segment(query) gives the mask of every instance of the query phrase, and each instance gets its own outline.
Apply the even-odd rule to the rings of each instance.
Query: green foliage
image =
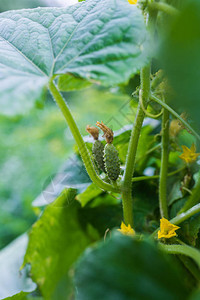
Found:
[[[66,295],[72,292],[68,273],[69,269],[77,258],[88,244],[90,240],[82,230],[77,220],[77,211],[78,205],[74,203],[74,199],[76,192],[73,190],[69,189],[65,197],[59,198],[52,204],[46,208],[41,218],[34,224],[29,236],[29,242],[26,254],[24,260],[24,265],[31,263],[31,272],[33,280],[37,283],[40,290],[45,299],[58,299],[57,296],[64,287],[65,289],[65,298],[66,300]]]
[[[9,11],[0,15],[0,96],[1,112],[8,115],[25,113],[35,105],[42,108],[48,87],[68,124],[66,145],[59,142],[57,131],[61,129],[61,139],[65,128],[59,125],[58,115],[47,113],[47,120],[51,125],[46,132],[45,125],[40,123],[36,133],[27,121],[17,118],[15,122],[22,122],[27,131],[22,150],[32,142],[42,139],[43,152],[40,147],[34,148],[26,161],[26,165],[34,164],[34,156],[36,152],[49,162],[43,171],[44,163],[34,167],[37,173],[45,175],[53,170],[71,149],[69,128],[77,144],[76,154],[69,159],[58,174],[49,177],[43,184],[43,192],[32,202],[39,217],[30,230],[28,246],[26,236],[22,237],[0,253],[1,269],[0,283],[2,296],[12,299],[59,300],[73,299],[90,300],[105,298],[109,300],[150,299],[187,299],[196,288],[200,277],[200,227],[199,223],[200,205],[192,206],[199,202],[199,172],[197,163],[185,164],[179,157],[182,145],[191,146],[199,136],[191,127],[166,104],[173,94],[174,107],[191,113],[193,120],[199,121],[195,107],[199,93],[199,27],[200,5],[196,0],[187,1],[182,5],[179,0],[148,2],[132,6],[125,0],[87,0],[70,7],[60,8],[40,8],[29,10]],[[90,137],[82,137],[86,125],[98,121],[97,116],[112,128],[121,130],[114,132],[113,144],[101,144],[102,138],[94,144],[93,153],[101,146],[97,159],[101,159],[100,168],[107,173],[99,174],[92,156],[92,143]],[[171,120],[166,113],[164,122],[146,119],[144,125],[145,107],[149,100],[155,100],[158,104],[150,103],[151,110],[160,112],[160,104],[192,131],[194,137],[175,121],[179,129],[172,135],[167,131]],[[170,234],[170,223],[166,221],[164,229],[162,221],[160,230],[165,232],[166,239],[158,239],[158,230],[162,207],[166,207],[166,214],[173,218],[172,223],[180,225],[178,239]],[[159,80],[154,73],[160,68],[157,53],[151,62],[152,72],[149,63],[151,38],[159,42],[164,74]],[[24,173],[27,180],[29,171],[18,166],[13,182],[18,188],[18,180]],[[80,123],[78,127],[59,89],[70,99],[70,105]],[[12,128],[11,124],[2,136],[2,152],[7,149],[7,136]],[[1,176],[6,181],[10,166],[5,164]],[[21,277],[16,279],[18,272],[27,245]],[[3,200],[12,196],[9,188],[3,195]],[[178,169],[179,165],[185,167],[173,174],[167,172]],[[133,231],[137,233],[132,237],[123,236]],[[164,252],[177,255],[172,260]],[[0,160],[1,165],[7,156],[2,154]],[[169,3],[181,9],[180,14]],[[123,235],[115,230],[121,226]],[[132,91],[135,102],[129,100]],[[187,207],[192,209],[181,214]],[[103,164],[103,147],[104,153],[105,171]],[[8,146],[17,144],[9,141]],[[12,199],[16,202],[17,192]],[[123,128],[124,123],[132,124]],[[184,28],[185,20],[189,25]],[[52,114],[54,121],[50,123]],[[131,103],[131,109],[126,108]],[[164,38],[159,37],[164,33]]]
[[[30,10],[23,10],[16,12],[6,12],[1,14],[0,19],[0,26],[1,48],[0,55],[1,69],[1,87],[0,91],[1,107],[1,112],[10,115],[22,113],[29,109],[33,106],[35,100],[41,99],[44,95],[48,80],[55,74],[61,74],[70,73],[76,77],[80,77],[89,81],[102,83],[108,85],[125,82],[147,62],[147,57],[148,37],[140,10],[134,6],[130,6],[125,0],[110,1],[102,0],[89,0],[86,2],[80,3],[69,8],[41,8]],[[6,55],[9,50],[9,59]],[[22,25],[21,20],[26,20]],[[6,32],[5,28],[10,28]]]
[[[43,1],[37,0],[15,0],[13,3],[13,0],[1,0],[0,5],[0,9],[1,13],[2,11],[18,9],[30,8],[34,8],[40,6],[44,6],[44,5]]]
[[[180,234],[184,241],[191,245],[192,246],[197,246],[197,243],[198,235],[200,231],[200,214],[197,214],[188,221],[188,220],[183,223],[181,227],[181,231]]]
[[[200,32],[200,2],[195,0],[185,1],[180,15],[172,21],[167,23],[168,25],[165,29],[163,36],[164,37],[160,56],[162,64],[169,78],[173,90],[173,94],[171,97],[171,104],[182,111],[185,110],[189,113],[194,121],[196,121],[199,127],[199,116],[197,106],[198,108],[200,89],[199,81],[200,73],[200,55],[199,57],[200,42],[199,38]]]
[[[15,295],[10,297],[4,298],[4,300],[27,300],[27,294],[29,293],[21,292]]]
[[[91,183],[91,181],[89,177],[81,160],[79,155],[74,155],[68,159],[65,165],[62,170],[61,175],[59,172],[54,178],[50,177],[50,182],[46,182],[46,187],[44,191],[33,201],[33,206],[36,207],[45,206],[53,202],[59,195],[65,197],[66,190],[64,187],[76,189],[78,193],[82,193]]]
[[[162,253],[157,250],[156,246],[148,241],[142,241],[119,235],[114,235],[111,239],[107,239],[106,241],[99,244],[84,253],[76,268],[75,279],[75,283],[77,287],[77,299],[86,300],[101,299],[106,297],[107,300],[116,299],[124,300],[137,299],[146,299],[150,300],[163,299],[187,299],[187,292],[184,287],[180,276]]]
[[[190,300],[199,300],[200,298],[200,291],[198,288],[198,290],[194,292],[195,293],[191,296]]]
[[[23,118],[18,118],[12,119],[5,117],[0,117],[1,128],[0,133],[0,178],[0,203],[1,207],[0,212],[0,249],[15,238],[27,230],[35,220],[36,218],[31,206],[33,199],[45,188],[51,178],[55,176],[54,174],[59,172],[59,169],[62,165],[64,160],[68,158],[72,150],[73,142],[68,135],[65,134],[66,126],[56,107],[51,105],[47,105],[45,110],[34,110],[27,116]]]
[[[21,297],[25,298],[26,292],[33,292],[36,288],[36,284],[32,282],[31,278],[27,278],[27,275],[30,269],[26,267],[23,271],[19,271],[20,267],[23,262],[23,257],[25,253],[28,242],[27,234],[24,234],[18,238],[9,245],[0,251],[0,265],[1,269],[0,278],[0,299],[10,296],[12,300],[15,296],[12,298],[13,294],[19,294],[16,299],[21,299]]]
[[[86,81],[81,78],[77,78],[69,74],[67,74],[59,76],[58,82],[58,86],[61,91],[73,91],[81,89],[88,88],[91,84],[90,82]]]
[[[111,194],[106,193],[100,189],[93,183],[91,183],[84,191],[76,196],[76,199],[81,203],[82,207],[84,207],[91,201],[93,202],[89,204],[89,207],[106,206],[111,205],[115,205],[119,203],[120,201],[121,200],[117,198],[117,194],[116,196]]]
[[[82,207],[83,207],[90,201],[98,196],[102,194],[102,190],[98,188],[95,184],[93,184],[93,183],[89,185],[84,192],[77,195],[76,199],[81,203]]]

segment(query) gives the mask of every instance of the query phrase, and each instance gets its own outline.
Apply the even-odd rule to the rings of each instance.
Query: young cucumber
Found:
[[[118,155],[118,152],[113,144],[106,144],[105,148],[104,149],[104,159],[106,172],[110,180],[115,181],[116,181],[119,176],[120,172],[120,163]]]
[[[98,167],[104,172],[106,172],[104,164],[104,146],[99,140],[95,140],[93,146],[92,151],[94,158],[97,163]]]

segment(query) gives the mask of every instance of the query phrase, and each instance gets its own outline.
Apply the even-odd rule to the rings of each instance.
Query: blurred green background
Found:
[[[27,115],[9,118],[0,115],[0,124],[1,128],[0,135],[0,207],[0,249],[7,245],[12,240],[27,230],[35,220],[37,211],[34,211],[31,205],[33,201],[42,191],[45,187],[45,183],[50,176],[56,174],[68,158],[72,155],[74,142],[66,123],[59,110],[48,94],[47,99],[45,104],[40,104]],[[65,93],[66,98],[83,135],[87,135],[85,128],[87,124],[94,125],[97,120],[103,121],[115,130],[128,123],[129,123],[130,112],[129,105],[131,90],[126,95],[115,89],[110,90],[93,86],[89,88],[78,92]],[[24,8],[31,8],[39,6],[59,6],[61,2],[51,1],[46,1],[0,0],[0,11]]]

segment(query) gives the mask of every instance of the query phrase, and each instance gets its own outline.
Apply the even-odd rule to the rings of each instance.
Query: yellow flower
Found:
[[[125,235],[132,236],[136,235],[135,234],[135,231],[134,230],[130,225],[129,223],[127,227],[124,223],[123,221],[121,224],[121,229],[118,229],[118,231]]]
[[[181,227],[179,227],[169,222],[167,219],[163,218],[160,221],[160,230],[158,232],[158,239],[163,238],[161,237],[166,238],[170,238],[174,236],[176,236],[176,232],[175,231]]]
[[[137,0],[129,0],[127,1],[131,4],[137,4]]]
[[[191,163],[195,161],[196,161],[197,157],[200,155],[200,153],[194,153],[196,152],[196,148],[194,144],[195,143],[193,143],[190,149],[187,147],[183,145],[182,147],[183,151],[183,152],[179,157],[187,163]]]

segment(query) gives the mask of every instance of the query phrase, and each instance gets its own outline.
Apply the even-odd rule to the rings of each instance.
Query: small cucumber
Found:
[[[92,151],[94,158],[97,163],[98,167],[104,172],[106,172],[104,164],[104,146],[99,140],[95,140],[94,144],[93,145]]]
[[[120,163],[118,155],[118,151],[117,150],[113,144],[106,144],[105,148],[104,149],[104,159],[106,172],[110,180],[115,181],[116,181],[119,176],[120,172]]]

